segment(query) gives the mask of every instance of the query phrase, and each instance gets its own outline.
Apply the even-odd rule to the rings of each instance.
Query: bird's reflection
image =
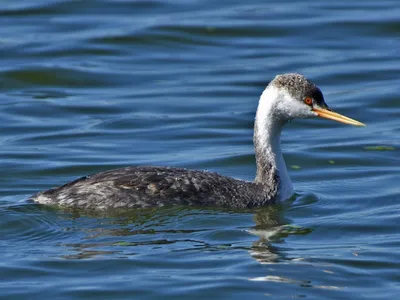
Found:
[[[282,206],[274,206],[261,209],[255,213],[254,218],[256,225],[248,230],[249,233],[258,237],[259,239],[253,243],[249,253],[254,259],[263,264],[275,263],[284,260],[289,260],[280,249],[278,245],[282,243],[287,236],[300,234],[303,235],[310,233],[312,229],[309,229],[293,225],[289,219],[285,218],[284,213],[285,208]]]
[[[128,255],[126,248],[135,249],[144,248],[159,249],[164,247],[164,251],[226,251],[230,249],[246,249],[253,258],[262,264],[273,263],[287,259],[279,246],[288,235],[307,234],[311,230],[291,225],[291,221],[284,216],[285,207],[281,205],[275,205],[251,211],[237,211],[206,208],[178,207],[139,209],[128,211],[101,212],[69,211],[65,214],[71,222],[69,230],[79,231],[85,233],[85,238],[78,241],[62,243],[72,254],[64,255],[64,258],[81,259],[107,255],[123,256]],[[240,226],[241,222],[251,219],[254,226]],[[259,238],[255,241],[251,241],[250,247],[248,233]],[[90,226],[82,226],[82,220],[89,220]],[[245,241],[241,242],[242,237],[235,236],[246,232]],[[215,235],[222,236],[222,240],[214,237]],[[232,235],[230,239],[225,237]],[[129,253],[133,253],[130,249]]]

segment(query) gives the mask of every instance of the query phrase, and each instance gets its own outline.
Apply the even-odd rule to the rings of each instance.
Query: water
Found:
[[[400,237],[399,233],[400,129],[399,75],[400,67],[400,7],[397,1],[307,1],[292,3],[253,1],[13,1],[7,0],[0,3],[0,120],[0,253],[0,297],[6,299],[69,299],[186,298],[255,299],[261,298],[356,299],[395,299],[400,291]],[[244,212],[178,207],[130,211],[117,215],[94,215],[39,207],[23,202],[29,195],[86,174],[129,165],[166,165],[210,170],[248,180],[254,178],[255,166],[252,144],[252,126],[258,98],[265,85],[278,73],[302,72],[320,86],[329,105],[342,113],[367,124],[363,129],[323,120],[295,120],[285,129],[282,140],[285,157],[296,192],[294,199],[282,205]]]

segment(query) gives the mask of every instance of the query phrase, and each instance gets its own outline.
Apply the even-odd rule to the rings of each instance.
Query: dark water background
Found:
[[[396,299],[400,292],[400,151],[400,5],[398,1],[193,1],[20,1],[2,0],[0,8],[0,299],[126,299],[130,298],[211,299],[305,298],[310,299]],[[248,180],[254,178],[255,166],[252,144],[252,126],[258,98],[265,85],[278,73],[302,72],[321,87],[330,106],[342,113],[366,123],[367,127],[357,128],[323,120],[296,120],[286,128],[282,140],[286,160],[297,194],[294,200],[282,205],[246,212],[181,207],[139,210],[116,216],[100,216],[66,212],[26,204],[24,200],[31,194],[86,174],[128,165],[167,165],[211,170]]]

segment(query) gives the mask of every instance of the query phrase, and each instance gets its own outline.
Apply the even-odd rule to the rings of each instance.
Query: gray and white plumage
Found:
[[[250,208],[265,205],[289,198],[293,193],[293,188],[283,158],[280,146],[280,136],[283,126],[291,119],[297,117],[311,117],[316,115],[304,102],[305,97],[311,97],[315,106],[327,108],[320,90],[310,81],[303,76],[298,74],[277,75],[266,88],[260,98],[255,121],[254,142],[257,167],[257,173],[254,181],[250,182],[223,176],[212,172],[164,167],[129,167],[99,173],[81,178],[56,188],[41,192],[31,197],[34,202],[76,208],[99,210],[111,208],[128,208],[161,206],[177,204],[203,206],[214,206],[234,208]]]
[[[150,207],[170,205],[176,205],[215,206],[235,208],[250,208],[263,205],[274,200],[277,191],[278,177],[274,177],[270,185],[243,181],[219,175],[217,173],[179,168],[159,167],[149,166],[147,167],[128,167],[99,173],[81,178],[60,187],[46,191],[34,196],[33,200],[43,204],[55,204],[66,207],[73,207],[94,210],[102,210],[110,208],[123,208]]]

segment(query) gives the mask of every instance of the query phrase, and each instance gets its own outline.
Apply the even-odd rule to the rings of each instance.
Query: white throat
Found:
[[[262,177],[260,168],[267,166],[274,167],[278,172],[280,183],[278,200],[282,201],[290,198],[293,194],[293,188],[281,150],[280,139],[282,128],[287,123],[290,118],[285,112],[278,108],[283,103],[285,102],[286,93],[272,86],[268,86],[261,95],[257,111],[255,123],[255,134],[254,138],[255,142],[257,163],[257,176],[256,180],[262,180]]]

